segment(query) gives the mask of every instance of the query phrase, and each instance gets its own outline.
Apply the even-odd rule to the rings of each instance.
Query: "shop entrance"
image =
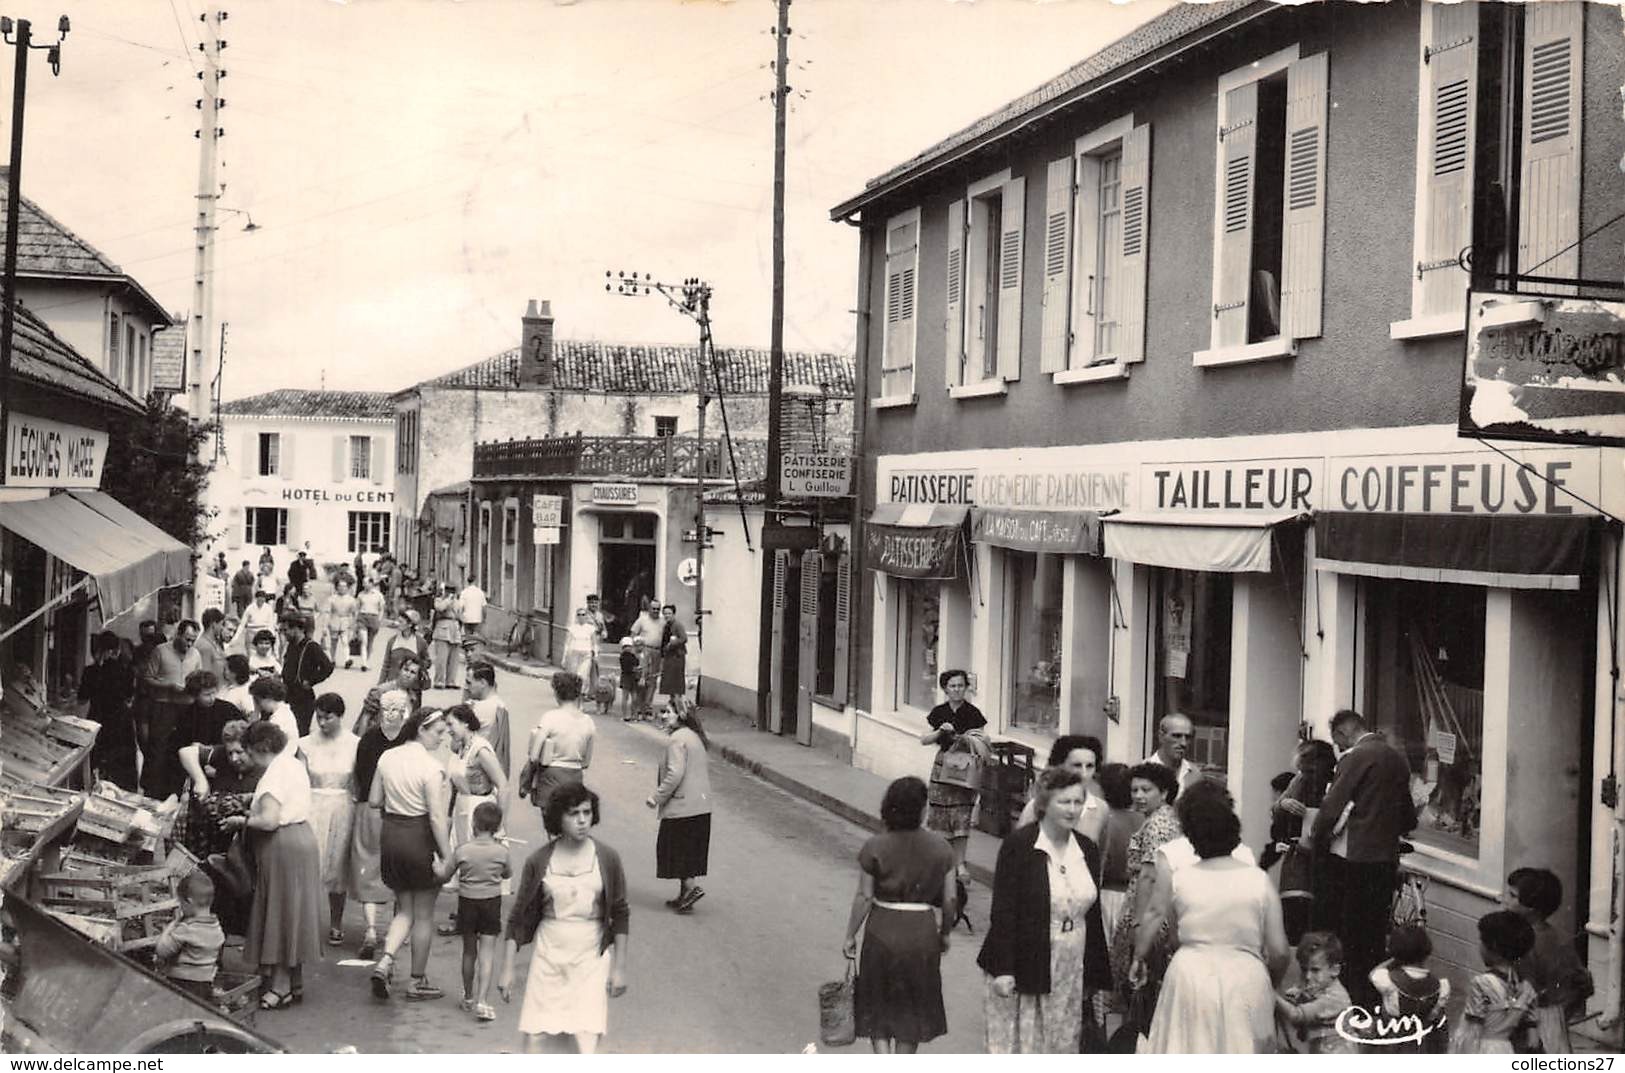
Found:
[[[801,556],[781,550],[774,553],[774,579],[770,683],[768,701],[768,728],[772,733],[789,736],[797,735],[799,723],[801,680]]]
[[[655,597],[657,517],[653,514],[629,512],[599,515],[598,591],[605,614],[610,618],[611,642],[615,641],[629,630],[640,612],[642,599]]]

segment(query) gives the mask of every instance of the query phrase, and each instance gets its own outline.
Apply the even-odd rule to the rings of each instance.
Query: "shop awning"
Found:
[[[1099,555],[1101,550],[1101,519],[1098,513],[1086,511],[1046,511],[994,508],[971,508],[971,537],[973,541],[1011,549],[1046,553]]]
[[[101,492],[77,492],[6,504],[0,512],[0,525],[93,577],[104,621],[112,619],[160,588],[189,582],[191,574],[190,552],[187,548]]]
[[[1104,555],[1145,565],[1211,572],[1270,572],[1272,560],[1271,541],[1275,527],[1307,516],[1294,512],[1207,511],[1184,514],[1126,512],[1104,517]]]
[[[964,554],[963,540],[968,507],[956,505],[882,503],[876,506],[864,526],[866,562],[871,570],[903,577],[946,579],[958,577]]]
[[[1352,513],[1327,511],[1315,514],[1315,569],[1357,575],[1523,589],[1578,589],[1599,519],[1591,516],[1520,516]]]

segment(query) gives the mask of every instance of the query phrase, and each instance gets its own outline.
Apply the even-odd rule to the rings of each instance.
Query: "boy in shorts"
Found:
[[[504,818],[500,806],[485,801],[475,808],[472,819],[473,838],[460,844],[439,876],[442,884],[456,875],[458,886],[457,928],[463,939],[462,974],[464,996],[460,1006],[483,1022],[495,1021],[496,1014],[488,999],[494,975],[497,942],[502,929],[502,882],[513,875],[508,847],[496,837]]]

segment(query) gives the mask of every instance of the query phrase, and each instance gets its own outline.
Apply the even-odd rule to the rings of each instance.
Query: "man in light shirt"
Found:
[[[497,692],[494,669],[490,663],[476,662],[469,667],[466,685],[471,705],[480,723],[480,733],[490,742],[504,773],[511,777],[510,715],[504,701]]]
[[[1160,720],[1158,727],[1158,748],[1144,760],[1175,769],[1181,793],[1202,778],[1200,770],[1186,758],[1194,733],[1193,723],[1187,716],[1177,713],[1169,713]]]
[[[462,644],[453,652],[453,665],[448,680],[448,685],[463,681],[468,653],[475,639],[480,636],[484,610],[488,602],[486,594],[471,578],[466,587],[459,593],[457,598],[462,631]]]
[[[1094,781],[1095,775],[1103,750],[1098,738],[1086,735],[1064,735],[1057,738],[1051,749],[1047,766],[1064,768],[1078,772],[1083,777],[1086,798],[1073,829],[1099,845],[1109,810]],[[1017,822],[1017,827],[1038,821],[1035,796],[1027,802]]]
[[[185,619],[176,626],[174,640],[154,647],[143,671],[143,683],[150,701],[149,717],[143,742],[143,763],[141,781],[143,790],[151,794],[162,787],[166,772],[157,754],[166,747],[181,718],[192,707],[192,698],[185,688],[186,678],[193,672],[201,669],[201,657],[195,646],[201,629],[197,622]]]

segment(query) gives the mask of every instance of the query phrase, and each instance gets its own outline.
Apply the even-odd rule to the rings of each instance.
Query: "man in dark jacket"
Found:
[[[281,621],[286,644],[282,665],[282,677],[287,691],[287,703],[294,713],[301,737],[309,733],[315,705],[314,687],[324,681],[333,673],[334,665],[320,645],[309,638],[311,623],[306,615],[288,615]]]
[[[1331,738],[1342,754],[1332,783],[1316,816],[1312,835],[1317,856],[1341,891],[1341,907],[1336,920],[1327,920],[1342,942],[1344,952],[1342,981],[1356,1004],[1370,1008],[1380,1001],[1368,978],[1372,969],[1383,960],[1402,837],[1416,826],[1417,816],[1409,791],[1410,763],[1378,733],[1368,729],[1362,715],[1346,708],[1332,717]],[[1336,829],[1345,809],[1350,813],[1341,834]]]
[[[297,557],[288,567],[288,582],[302,589],[305,582],[312,579],[314,575],[313,565],[309,561],[305,552],[302,550],[298,552]]]
[[[231,578],[231,601],[237,617],[241,618],[246,608],[253,600],[256,577],[248,561],[244,560],[239,570]]]

